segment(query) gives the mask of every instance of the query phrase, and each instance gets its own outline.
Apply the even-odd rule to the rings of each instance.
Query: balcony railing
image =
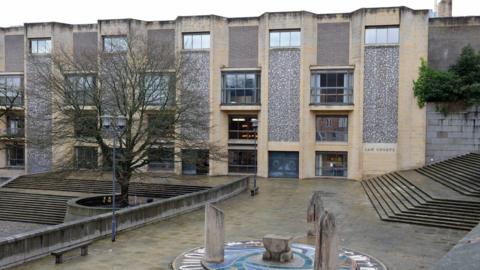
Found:
[[[260,100],[260,90],[258,89],[223,89],[222,92],[222,105],[258,105]]]
[[[236,139],[243,140],[253,140],[255,139],[257,135],[256,131],[252,130],[229,130],[229,139],[238,140]]]
[[[351,89],[339,88],[311,88],[311,104],[316,105],[349,105],[353,104],[353,92]]]
[[[24,132],[24,128],[7,128],[3,129],[0,129],[0,136],[4,138],[23,138],[25,133]]]
[[[23,106],[24,104],[24,100],[22,95],[15,97],[10,97],[0,96],[0,106],[10,107],[15,106]]]

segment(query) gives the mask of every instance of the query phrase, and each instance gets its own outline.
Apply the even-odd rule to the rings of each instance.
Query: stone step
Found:
[[[454,163],[449,163],[439,162],[441,163],[437,163],[424,167],[424,169],[436,168],[453,172],[456,174],[463,176],[470,177],[477,177],[480,175],[480,171],[464,166],[459,166]]]
[[[459,193],[464,195],[469,196],[479,197],[480,195],[476,194],[474,190],[465,186],[460,183],[453,181],[452,180],[443,178],[431,173],[430,171],[427,171],[421,168],[416,170],[416,171],[441,184]]]
[[[464,177],[456,173],[450,172],[446,169],[432,168],[425,168],[421,170],[427,171],[433,174],[451,181],[460,183],[465,186],[473,190],[480,190],[480,182],[476,181],[473,176],[471,177]]]
[[[431,227],[442,228],[470,231],[472,228],[471,226],[463,225],[456,225],[446,224],[434,222],[418,220],[410,219],[411,218],[396,217],[392,217],[385,221],[404,223],[412,225],[418,225]]]
[[[390,211],[388,211],[382,203],[382,199],[378,196],[376,194],[370,184],[369,180],[365,181],[362,181],[362,185],[369,199],[380,218],[381,220],[385,220],[389,218]]]

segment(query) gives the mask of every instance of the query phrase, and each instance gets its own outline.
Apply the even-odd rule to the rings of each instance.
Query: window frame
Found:
[[[315,141],[318,143],[348,143],[348,134],[349,116],[345,114],[317,114],[315,118]],[[319,126],[319,119],[324,118],[338,119],[340,124],[341,119],[345,119],[346,127],[337,127],[344,130],[335,131],[335,127],[331,127],[330,130],[322,131]],[[320,134],[325,133],[325,139],[322,140]],[[328,138],[334,138],[335,137],[341,138],[336,140]],[[334,134],[333,136],[330,134]]]
[[[14,145],[9,145],[8,144],[6,153],[7,157],[7,166],[10,167],[24,167],[25,165],[25,147],[24,145],[16,144],[12,144]],[[23,152],[22,154],[22,158],[21,156],[20,159],[18,154],[20,149],[21,148]],[[12,150],[15,150],[15,154],[14,152],[15,157],[13,159],[12,156]],[[13,162],[17,164],[12,164],[12,160],[15,160],[15,162]]]
[[[185,50],[210,50],[211,46],[211,36],[210,32],[186,32],[182,33],[182,49]],[[200,39],[199,47],[195,47],[194,44],[195,40],[194,39],[195,37],[199,37]],[[186,47],[186,38],[190,38],[190,45]],[[208,38],[204,37],[208,36]]]
[[[225,105],[242,106],[260,105],[261,93],[261,71],[224,71],[221,75],[222,80],[221,83],[221,105]],[[253,87],[247,87],[247,76],[251,76],[254,75],[254,83]],[[234,87],[228,87],[228,81],[230,76],[234,76],[235,80]],[[239,76],[243,76],[243,83],[243,87],[238,84],[242,84],[239,80]],[[243,101],[238,102],[234,99],[240,97]],[[247,102],[247,97],[251,97],[253,101]],[[251,95],[247,95],[247,91],[252,93]],[[239,94],[243,92],[243,95]]]
[[[97,83],[97,75],[93,73],[73,73],[69,74],[65,74],[65,78],[69,86],[67,90],[71,91],[72,98],[75,98],[75,102],[78,101],[78,98],[82,98],[82,102],[78,105],[89,106],[94,105],[93,95],[93,91],[96,91]],[[86,85],[84,82],[82,88],[78,88],[79,84],[79,79],[84,79],[87,83],[91,77],[91,88],[86,87]],[[90,97],[88,91],[91,91]],[[76,79],[75,82],[71,80]]]
[[[173,171],[175,166],[175,150],[173,145],[165,145],[167,146],[163,146],[156,148],[152,148],[148,150],[148,155],[147,153],[148,161],[148,168],[149,170],[160,171]],[[160,154],[155,156],[156,159],[152,159],[153,151],[160,151]],[[167,159],[165,155],[163,157],[162,154],[166,154],[170,156]],[[154,160],[153,162],[151,161]]]
[[[14,105],[21,106],[23,105],[24,85],[24,75],[0,75],[0,106],[9,106]],[[14,86],[10,88],[11,84],[9,86],[9,80],[14,80],[12,79],[18,80],[19,84]]]
[[[301,29],[273,29],[269,31],[269,49],[290,48],[300,48],[302,43],[301,34]],[[292,38],[292,34],[293,32],[296,36],[298,33],[298,45],[296,41],[293,45]],[[278,33],[278,42],[276,45],[272,43],[272,36],[277,35]],[[288,35],[288,41],[287,43],[284,39],[287,33]],[[286,43],[282,45],[282,42]],[[282,35],[284,36],[282,39]]]
[[[387,25],[383,26],[366,26],[364,30],[364,43],[366,46],[385,45],[398,45],[400,42],[400,26],[398,25]],[[378,39],[378,34],[379,30],[383,31],[384,30],[386,31],[385,42],[379,42]],[[391,33],[391,30],[396,30],[396,32],[394,36],[390,37]],[[368,36],[375,39],[375,41],[371,42],[372,41],[367,41]],[[394,40],[390,41],[391,37]],[[374,32],[370,31],[374,30]]]
[[[252,123],[252,119],[258,119],[258,115],[241,115],[233,114],[228,116],[228,139],[231,140],[255,140],[257,137],[257,130],[253,128]],[[241,125],[240,122],[244,123],[249,126],[249,129],[242,129],[238,127],[235,129],[231,129],[231,128],[234,124]],[[235,121],[233,120],[237,118],[243,118],[246,120],[242,121]],[[245,136],[248,138],[243,138],[241,137]]]
[[[310,105],[354,105],[354,70],[344,69],[332,69],[330,70],[312,70],[310,76]],[[329,86],[328,83],[330,74],[336,74],[335,86]],[[338,77],[339,74],[343,75],[343,86],[339,86],[338,83],[339,78]],[[325,85],[322,86],[322,76],[325,76],[326,81]],[[328,101],[333,97],[336,101]],[[335,91],[337,93],[331,93]],[[342,99],[338,101],[340,97]]]
[[[51,54],[52,48],[52,39],[49,37],[41,37],[39,38],[30,38],[28,39],[29,45],[29,53],[32,55],[47,55]],[[44,52],[40,52],[38,48],[39,48],[38,45],[39,42],[45,42],[44,48],[45,50]],[[34,49],[34,42],[35,44],[35,52]]]
[[[315,154],[315,176],[324,177],[340,177],[344,178],[348,177],[348,152],[346,151],[316,151]],[[333,169],[327,170],[329,169],[323,169],[324,167],[320,167],[319,160],[320,160],[319,155],[322,159],[322,166],[323,164],[323,155],[336,155],[336,157],[338,157],[342,156],[342,159],[343,165],[339,167],[336,167],[332,166]],[[324,172],[328,172],[328,171],[332,172],[333,175],[329,174],[325,174]],[[342,174],[343,175],[338,175],[338,174]]]
[[[175,101],[176,94],[174,86],[172,80],[173,74],[169,72],[153,72],[151,73],[147,73],[142,76],[144,76],[143,81],[145,89],[144,93],[145,97],[145,101],[148,105],[153,106],[163,106],[172,105]],[[147,77],[153,77],[149,80],[154,80],[153,76],[159,78],[161,84],[166,84],[166,89],[160,89],[160,85],[158,89],[151,89],[151,87],[147,85]],[[155,90],[159,90],[161,93],[154,94]],[[162,81],[166,79],[166,82]]]
[[[128,36],[126,35],[106,35],[102,36],[102,51],[105,53],[124,53],[128,51]],[[126,43],[124,44],[114,44],[112,41],[114,40],[122,40]],[[106,40],[110,38],[110,45],[108,50],[106,47]],[[119,49],[117,48],[121,48],[121,50]]]
[[[228,173],[256,173],[258,164],[257,159],[257,151],[252,149],[228,149]],[[240,164],[244,161],[250,161],[252,164]],[[234,164],[233,161],[240,161],[239,164]],[[241,155],[244,157],[241,157],[240,153],[244,153]]]
[[[98,148],[94,146],[75,146],[74,152],[75,158],[75,168],[78,169],[96,169],[99,167],[98,164]],[[90,162],[86,159],[81,162],[80,161],[79,157],[80,155],[79,150],[83,150],[82,157],[86,157],[87,152],[85,152],[86,148],[93,151],[89,154],[94,153],[96,154],[92,155],[96,158],[95,160],[91,160],[91,162]],[[81,164],[83,165],[86,164],[88,165],[86,166],[79,166]],[[91,163],[93,165],[91,166],[87,166]]]

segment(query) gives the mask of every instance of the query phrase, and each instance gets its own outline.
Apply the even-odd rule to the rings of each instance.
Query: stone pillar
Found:
[[[225,237],[224,228],[224,212],[209,203],[205,207],[205,252],[204,261],[209,262],[218,263],[223,262],[224,258],[224,241]]]
[[[326,210],[320,218],[319,223],[316,234],[317,234],[316,238],[315,253],[314,270],[338,270],[338,257],[339,253],[338,246],[338,238],[334,215]]]
[[[451,17],[452,15],[452,0],[441,0],[438,4],[438,17]]]
[[[318,191],[314,191],[310,199],[309,205],[307,211],[307,223],[313,224],[313,225],[309,230],[308,228],[307,234],[308,236],[312,236],[316,235],[317,228],[319,223],[318,221],[323,212],[324,212],[323,203],[320,192]]]

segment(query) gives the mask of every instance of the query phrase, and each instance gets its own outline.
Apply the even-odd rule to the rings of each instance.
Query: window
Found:
[[[74,105],[72,104],[81,105],[93,105],[93,96],[95,88],[96,83],[95,76],[91,75],[68,75],[67,77],[68,87],[67,91],[68,91],[65,95],[67,105]]]
[[[298,30],[284,30],[286,31],[281,30],[281,31],[276,30],[270,32],[270,48],[289,47],[300,47],[300,31]]]
[[[256,130],[252,127],[252,120],[258,118],[255,116],[229,116],[229,139],[253,140],[256,138],[257,134]]]
[[[183,34],[183,48],[188,50],[197,49],[209,49],[210,47],[210,34],[208,33],[189,33],[187,34]]]
[[[50,54],[51,52],[51,39],[49,38],[38,38],[34,39],[30,39],[30,53],[33,54]]]
[[[330,176],[347,177],[347,152],[316,152],[316,176]]]
[[[228,169],[229,173],[255,173],[256,169],[256,151],[252,150],[229,150]]]
[[[316,116],[316,141],[333,141],[348,142],[348,116]]]
[[[97,118],[96,114],[86,112],[81,115],[77,116],[75,120],[75,137],[78,138],[90,138],[95,136],[96,135],[97,127]]]
[[[12,76],[0,76],[0,105],[2,106],[23,105],[23,97],[22,93],[23,85],[23,76]]]
[[[159,141],[167,142],[173,140],[175,137],[175,126],[179,121],[176,117],[175,112],[170,110],[160,110],[153,114],[148,115],[148,131],[149,139],[154,142]]]
[[[125,36],[104,36],[103,39],[103,51],[109,53],[121,52],[125,52],[128,50],[128,46],[127,37]]]
[[[7,124],[6,135],[9,137],[23,137],[24,135],[24,120],[23,116],[7,115]]]
[[[7,147],[7,164],[8,166],[19,167],[24,166],[24,146],[22,145],[11,145]]]
[[[374,44],[398,44],[399,42],[399,27],[369,27],[365,29],[365,44],[369,45]]]
[[[148,158],[149,162],[148,165],[149,169],[156,170],[165,170],[170,171],[174,169],[174,148],[172,147],[170,148],[158,148],[150,149],[148,152]]]
[[[222,74],[222,104],[239,104],[243,105],[248,104],[259,104],[260,96],[260,74],[252,72],[229,72]]]
[[[95,147],[75,147],[75,165],[77,169],[93,169],[97,168],[98,164],[98,149]]]
[[[311,104],[353,104],[353,73],[349,72],[341,71],[331,71],[329,72],[324,72],[312,73],[311,78]]]
[[[149,74],[145,76],[144,82],[146,91],[145,92],[145,98],[149,105],[165,105],[170,104],[174,101],[174,97],[175,93],[170,85],[170,76],[166,74]]]

